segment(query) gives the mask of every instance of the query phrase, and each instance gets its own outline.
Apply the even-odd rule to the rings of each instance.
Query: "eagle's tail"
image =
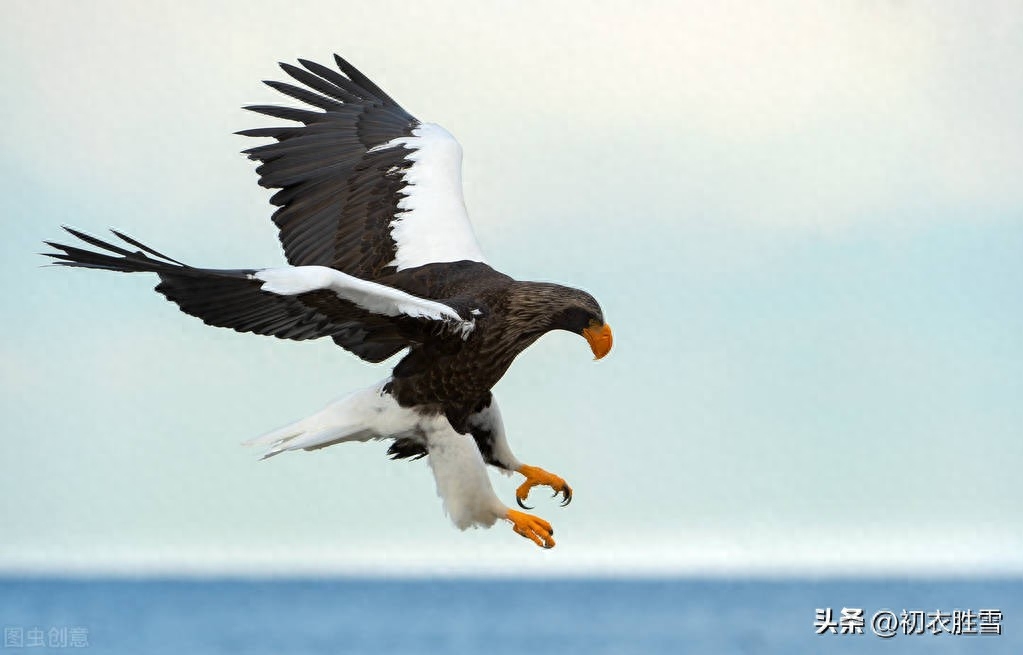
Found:
[[[389,380],[385,381],[335,400],[313,415],[244,442],[244,445],[269,446],[262,458],[266,459],[286,451],[299,450],[313,450],[344,442],[391,438],[404,438],[415,434],[419,415],[414,410],[400,407],[391,395],[383,389]]]

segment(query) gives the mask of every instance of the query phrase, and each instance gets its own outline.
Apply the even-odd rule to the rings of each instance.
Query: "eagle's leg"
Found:
[[[480,403],[476,412],[469,416],[467,424],[486,462],[509,474],[515,471],[525,476],[526,480],[516,490],[516,503],[524,509],[532,509],[524,504],[530,490],[536,486],[549,486],[555,491],[554,495],[563,494],[562,506],[568,505],[572,498],[572,490],[563,479],[538,467],[526,465],[519,461],[510,450],[497,401],[490,393]]]
[[[434,474],[438,492],[442,499],[447,513],[458,528],[463,529],[476,526],[489,527],[500,519],[511,521],[515,532],[544,548],[554,548],[553,529],[548,522],[538,517],[508,508],[498,499],[491,486],[482,454],[472,436],[459,433],[453,429],[443,416],[424,418],[420,423],[426,437],[429,464]]]
[[[573,493],[571,487],[560,477],[541,468],[527,465],[521,465],[515,470],[527,479],[516,489],[516,500],[519,506],[525,509],[532,509],[524,504],[531,489],[536,486],[547,486],[554,490],[554,498],[560,494],[564,497],[561,506],[566,506],[571,502]]]

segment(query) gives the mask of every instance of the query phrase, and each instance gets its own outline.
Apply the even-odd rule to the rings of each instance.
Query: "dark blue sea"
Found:
[[[514,654],[667,654],[970,653],[1023,654],[1023,580],[949,581],[883,580],[868,581],[608,580],[566,580],[530,581],[451,579],[421,580],[361,579],[251,581],[239,580],[100,580],[0,579],[0,618],[4,631],[3,652],[85,652],[133,655],[294,654],[378,654],[485,655]],[[890,609],[896,619],[893,637],[876,636],[873,616]],[[907,634],[915,610],[935,624],[921,634]],[[863,633],[856,629],[861,614]]]

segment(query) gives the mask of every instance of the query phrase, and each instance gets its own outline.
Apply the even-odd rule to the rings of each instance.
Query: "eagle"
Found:
[[[288,265],[268,268],[216,269],[188,266],[114,229],[114,243],[65,226],[77,246],[46,241],[56,252],[42,253],[58,265],[157,274],[156,291],[208,325],[291,340],[326,338],[365,361],[377,363],[405,351],[387,379],[332,402],[315,414],[246,442],[267,447],[263,459],[288,451],[318,449],[345,442],[388,439],[391,459],[428,459],[445,511],[458,528],[493,526],[499,519],[509,522],[516,533],[547,549],[555,546],[550,522],[504,505],[491,487],[486,465],[525,477],[514,495],[522,510],[532,487],[547,486],[568,505],[574,492],[563,478],[519,460],[511,450],[492,388],[524,349],[551,330],[566,330],[585,338],[596,360],[605,357],[612,347],[612,332],[597,301],[586,291],[553,283],[516,280],[488,266],[475,237],[465,208],[461,184],[461,147],[452,135],[438,124],[420,122],[344,58],[334,54],[336,69],[305,59],[279,65],[294,82],[265,81],[268,86],[305,105],[301,108],[263,104],[244,107],[258,114],[287,121],[288,125],[242,130],[239,135],[272,140],[242,152],[258,164],[259,185],[276,190],[270,201],[276,208],[272,216]]]

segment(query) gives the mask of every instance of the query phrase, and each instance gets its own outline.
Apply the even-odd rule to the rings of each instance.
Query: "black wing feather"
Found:
[[[289,263],[296,265],[328,265],[365,280],[377,280],[394,272],[396,247],[390,232],[404,183],[397,173],[408,167],[407,149],[399,147],[370,151],[375,147],[412,134],[419,122],[348,62],[338,57],[336,61],[340,71],[300,58],[302,68],[282,63],[281,68],[307,90],[281,82],[267,82],[271,87],[323,111],[318,111],[261,105],[245,107],[257,113],[301,123],[304,127],[260,128],[239,132],[245,136],[272,137],[276,142],[243,151],[261,164],[257,169],[262,187],[279,189],[270,202],[278,207],[272,218],[279,230],[279,237]]]
[[[299,59],[299,63],[309,70],[304,70],[289,64],[281,63],[281,68],[297,81],[345,103],[352,103],[359,104],[360,99],[358,91],[350,81],[330,69],[305,60]]]
[[[397,106],[397,103],[380,88],[356,68],[335,52],[334,59],[340,70],[352,80],[356,84],[373,96],[380,100],[383,104]]]
[[[268,86],[307,104],[321,108],[330,111],[343,106],[342,103],[330,99],[323,96],[286,83],[269,80],[263,82]]]

